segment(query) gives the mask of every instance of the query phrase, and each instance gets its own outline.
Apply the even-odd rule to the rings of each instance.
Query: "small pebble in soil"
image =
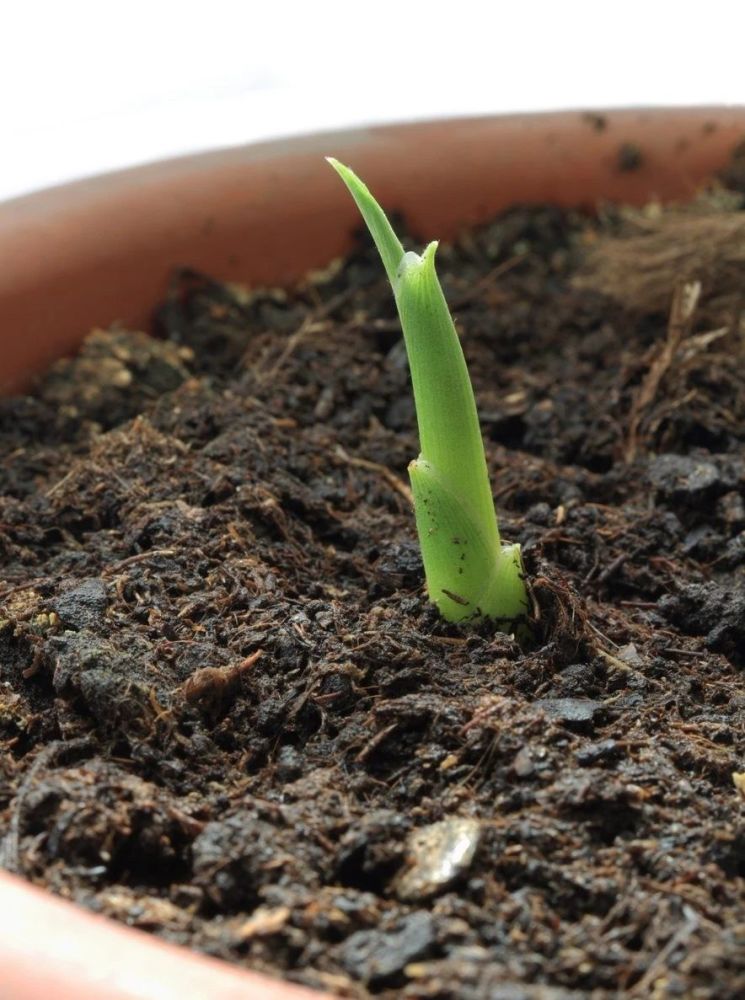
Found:
[[[704,498],[715,498],[726,494],[741,486],[745,480],[745,464],[739,455],[712,455],[707,452],[703,454],[683,455],[672,453],[663,453],[649,460],[647,475],[652,485],[663,499],[688,505],[698,504]]]
[[[528,746],[524,746],[518,751],[512,764],[512,768],[516,776],[521,778],[528,777],[534,772],[535,768],[532,752]]]
[[[634,643],[629,643],[616,650],[615,657],[633,668],[641,668],[644,664],[644,660],[640,655]]]
[[[395,882],[395,892],[399,899],[407,901],[422,900],[449,886],[468,869],[472,862],[480,839],[482,827],[479,820],[455,817],[444,820],[413,831],[407,840],[406,853],[410,865]]]
[[[414,960],[423,958],[431,952],[435,944],[435,921],[431,914],[424,911],[416,911],[402,918],[391,931],[361,930],[351,935],[342,945],[340,951],[341,963],[350,975],[374,988],[382,986],[402,977],[405,966]]]
[[[537,700],[534,704],[539,708],[552,720],[563,723],[571,728],[584,729],[592,727],[596,716],[603,708],[602,703],[591,699],[583,698],[547,698]]]
[[[105,584],[100,578],[90,578],[82,580],[73,587],[65,590],[52,601],[52,608],[58,615],[63,625],[68,628],[76,631],[86,628],[93,628],[99,622],[107,607],[107,596]]]
[[[284,782],[291,781],[301,775],[303,768],[303,760],[300,754],[296,748],[290,745],[285,745],[279,749],[276,759],[276,770],[277,778]]]
[[[659,609],[668,620],[686,634],[695,636],[704,634],[707,649],[724,653],[732,658],[733,663],[738,664],[743,661],[745,646],[745,596],[740,589],[730,591],[713,582],[682,584],[676,593],[664,595],[659,602]]]
[[[713,462],[677,454],[661,454],[650,461],[648,471],[649,480],[664,498],[682,500],[692,498],[698,498],[717,484],[719,479],[718,471]]]
[[[622,750],[616,740],[609,739],[599,741],[587,744],[576,751],[575,756],[577,763],[583,766],[592,766],[601,763],[605,763],[614,762],[622,756]]]

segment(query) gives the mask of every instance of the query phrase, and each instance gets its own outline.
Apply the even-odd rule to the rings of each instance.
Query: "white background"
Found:
[[[737,0],[692,3],[663,0],[616,2],[496,2],[467,0],[388,2],[258,2],[254,0],[148,0],[0,0],[0,199],[78,177],[176,154],[332,127],[454,114],[652,104],[745,103],[745,7]]]

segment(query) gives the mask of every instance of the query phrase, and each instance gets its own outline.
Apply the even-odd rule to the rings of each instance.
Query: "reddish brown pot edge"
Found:
[[[339,132],[178,159],[49,190],[0,206],[0,335],[3,339],[0,390],[21,386],[52,359],[73,349],[91,327],[119,320],[131,326],[146,326],[150,311],[164,291],[170,269],[184,263],[224,279],[260,284],[288,282],[345,251],[359,222],[353,204],[321,157],[331,153],[359,170],[387,206],[404,211],[412,229],[424,238],[448,237],[516,202],[542,202],[594,206],[603,199],[637,204],[655,196],[663,200],[687,199],[722,167],[745,136],[745,108],[702,108],[575,112],[450,120]],[[182,950],[78,909],[13,877],[0,873],[0,971],[4,1000],[184,1000],[281,1000],[308,996],[307,992]]]
[[[0,999],[5,1000],[250,1000],[322,1000],[327,995],[286,984],[165,943],[140,931],[131,930],[58,899],[14,877],[0,872]]]
[[[433,121],[322,134],[167,161],[53,189],[0,205],[0,335],[3,339],[0,392],[19,387],[56,357],[72,350],[91,327],[119,320],[129,326],[147,328],[151,308],[164,291],[171,268],[184,263],[223,279],[261,284],[287,282],[343,253],[359,220],[351,200],[322,157],[331,153],[358,170],[388,207],[403,209],[413,230],[423,238],[445,238],[513,203],[545,201],[566,205],[596,205],[600,199],[640,203],[650,198],[685,199],[725,164],[745,134],[745,108],[712,107],[695,109],[656,109],[550,113]]]

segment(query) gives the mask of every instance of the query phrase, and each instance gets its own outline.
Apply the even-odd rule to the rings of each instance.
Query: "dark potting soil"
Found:
[[[406,363],[389,288],[369,248],[288,292],[227,288],[191,272],[179,275],[157,318],[157,339],[119,329],[91,334],[78,358],[58,364],[30,396],[1,403],[0,598],[0,823],[3,866],[90,909],[230,961],[350,997],[463,998],[671,997],[742,998],[745,990],[745,691],[745,350],[741,322],[743,219],[739,203],[719,197],[686,212],[614,212],[598,221],[549,208],[514,211],[439,253],[439,269],[462,334],[477,393],[503,536],[523,544],[535,615],[533,642],[444,624],[427,603],[406,482],[406,464],[418,451]],[[699,277],[699,300],[679,282]]]

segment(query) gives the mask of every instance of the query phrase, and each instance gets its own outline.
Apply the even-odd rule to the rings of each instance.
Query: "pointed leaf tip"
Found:
[[[378,249],[388,277],[395,290],[396,272],[404,251],[385,214],[366,186],[352,170],[332,157],[325,157],[331,166],[335,169],[345,184],[357,205]]]

